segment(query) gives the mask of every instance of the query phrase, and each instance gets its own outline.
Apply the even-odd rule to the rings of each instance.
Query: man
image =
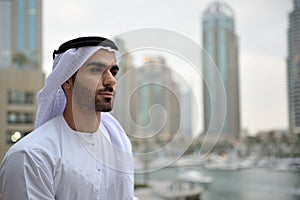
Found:
[[[63,43],[53,55],[54,60],[52,73],[47,77],[45,87],[39,92],[37,97],[39,106],[38,110],[35,130],[10,148],[3,160],[0,170],[0,194],[3,200],[22,200],[26,199],[47,200],[51,199],[60,200],[92,200],[109,199],[120,200],[134,199],[133,190],[133,172],[131,148],[130,142],[119,124],[108,112],[112,110],[117,81],[115,77],[119,69],[118,65],[119,54],[116,45],[110,40],[99,37],[82,37]]]

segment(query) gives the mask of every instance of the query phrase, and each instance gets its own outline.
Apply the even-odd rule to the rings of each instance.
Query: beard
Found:
[[[79,109],[86,112],[108,112],[112,110],[113,106],[113,100],[114,98],[105,98],[101,97],[100,93],[103,92],[109,91],[114,93],[113,97],[115,96],[114,90],[112,86],[107,86],[103,89],[97,90],[92,90],[84,86],[80,83],[76,82],[73,91],[73,97]]]

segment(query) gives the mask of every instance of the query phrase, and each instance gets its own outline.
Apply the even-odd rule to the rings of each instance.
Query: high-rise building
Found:
[[[13,68],[17,69],[22,68],[36,69],[41,68],[42,51],[41,40],[42,35],[41,32],[41,23],[42,17],[41,0],[0,0],[0,24],[1,22],[0,31],[0,68]]]
[[[0,88],[0,159],[2,159],[8,148],[14,143],[33,130],[34,126],[36,112],[37,108],[36,95],[38,91],[44,84],[44,75],[42,71],[42,35],[41,31],[42,27],[42,0],[0,0]]]
[[[192,89],[190,88],[186,88],[181,91],[180,105],[181,107],[181,131],[185,136],[192,137],[196,134],[194,129],[193,118],[193,112],[195,112],[193,109],[193,102]]]
[[[295,133],[300,133],[300,0],[294,0],[294,8],[289,15],[288,39],[288,52],[287,63],[288,95],[289,120],[289,126],[290,132]]]
[[[220,135],[227,139],[231,139],[235,140],[239,137],[240,129],[239,81],[238,54],[238,39],[235,33],[234,15],[232,10],[226,3],[217,1],[210,4],[202,16],[202,39],[203,47],[209,56],[203,56],[203,73],[204,77],[203,88],[204,116],[204,132],[206,132],[209,128],[214,131],[212,134],[218,135],[218,127],[223,127]],[[221,91],[223,89],[218,82],[216,73],[220,73],[222,81],[224,84],[226,99],[222,98]],[[224,110],[222,107],[226,107],[225,120],[222,118]],[[216,116],[211,120],[212,115]],[[217,66],[217,70],[213,69]]]
[[[130,135],[134,132],[134,128],[131,120],[134,116],[136,112],[130,112],[129,109],[131,89],[137,78],[136,73],[134,69],[133,57],[131,53],[127,50],[125,42],[120,38],[113,38],[118,47],[119,51],[121,55],[121,59],[119,64],[120,68],[118,75],[117,74],[118,84],[115,98],[114,107],[112,113],[118,120],[124,129],[126,133]]]
[[[180,131],[180,97],[178,97],[179,87],[172,77],[172,70],[168,67],[164,58],[160,56],[145,56],[144,62],[143,66],[136,69],[137,79],[134,89],[131,96],[132,102],[130,109],[132,113],[135,112],[133,120],[135,123],[135,135],[138,137],[146,138],[154,142],[165,143],[171,141],[174,136]]]

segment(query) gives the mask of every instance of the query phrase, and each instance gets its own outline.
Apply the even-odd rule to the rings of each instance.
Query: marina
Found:
[[[190,168],[190,169],[200,172],[205,177],[211,177],[213,181],[211,183],[203,185],[197,184],[201,189],[199,199],[204,200],[213,200],[217,199],[228,200],[287,200],[300,200],[300,171],[283,171],[265,168],[250,168],[239,170],[206,169],[196,166]],[[166,188],[170,187],[170,183],[178,181],[178,177],[181,177],[179,168],[175,167],[166,168],[153,172],[149,173],[150,187],[136,190],[136,195],[143,200],[151,199],[155,200],[172,199],[188,199],[188,197],[170,196],[170,192],[174,195],[178,193],[171,190],[167,192]],[[143,175],[138,173],[135,177],[136,182],[143,181]],[[156,192],[159,191],[160,195]]]

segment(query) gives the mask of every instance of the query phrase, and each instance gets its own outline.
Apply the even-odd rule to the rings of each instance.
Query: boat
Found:
[[[179,174],[177,178],[178,180],[187,182],[192,183],[205,184],[209,184],[213,182],[213,178],[209,176],[204,176],[201,172],[194,170],[187,170],[189,171],[184,171]]]

